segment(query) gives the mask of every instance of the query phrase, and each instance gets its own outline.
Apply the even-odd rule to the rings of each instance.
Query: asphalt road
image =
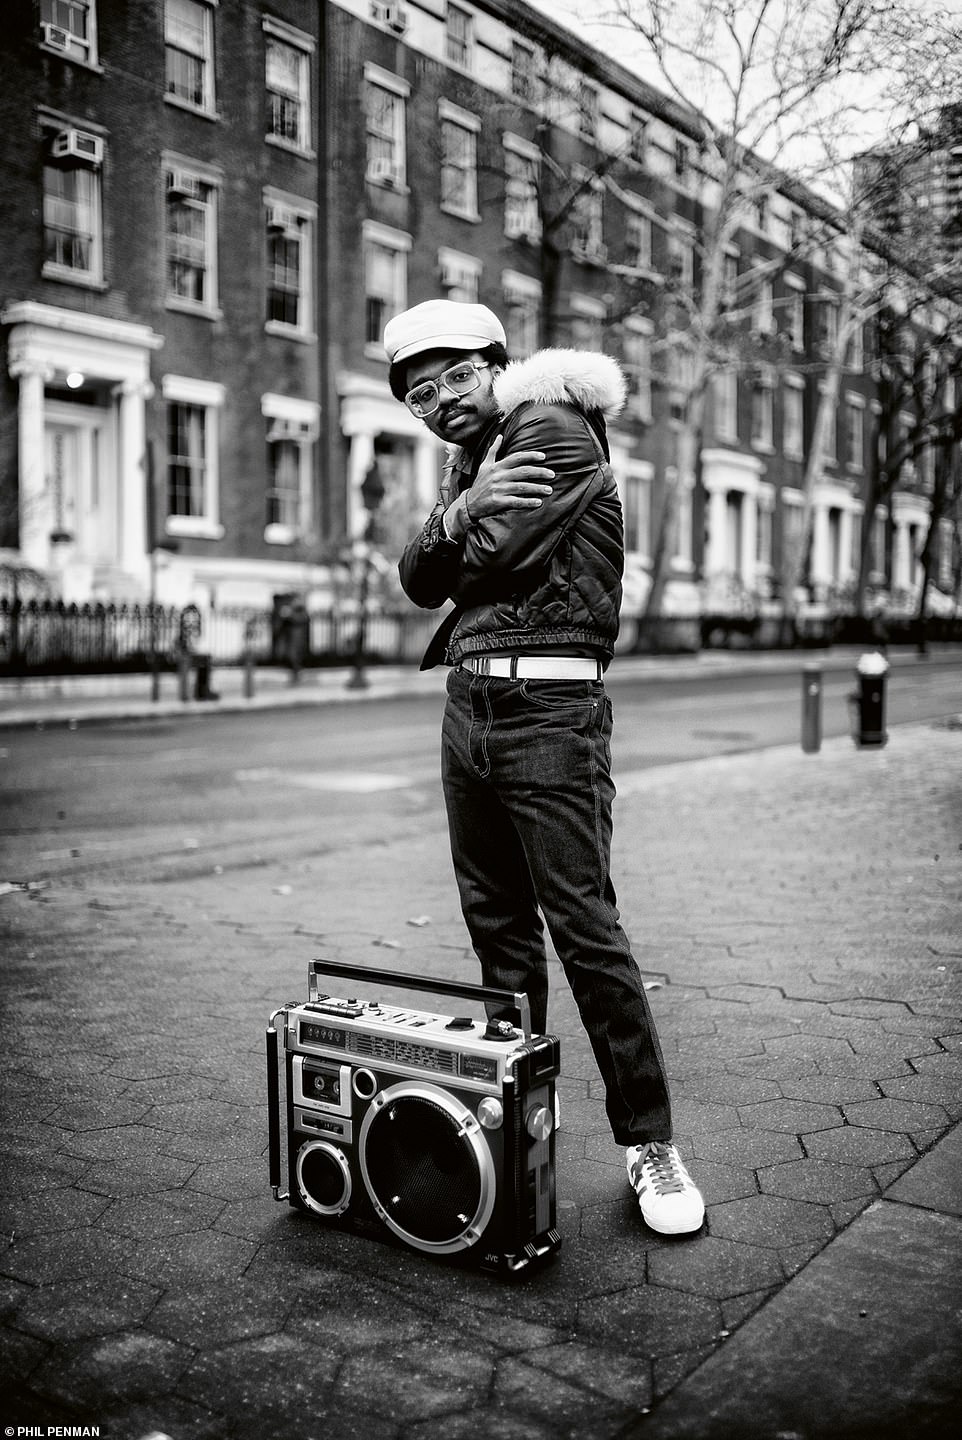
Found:
[[[10,731],[0,741],[0,803],[4,816],[0,853],[0,880],[22,882],[108,870],[113,874],[172,879],[220,867],[232,869],[385,842],[423,831],[425,819],[442,823],[437,764],[440,697],[432,696],[302,709],[132,722],[107,722],[67,729]],[[609,684],[615,707],[614,768],[623,793],[642,770],[708,756],[801,742],[801,665],[797,673],[662,680],[614,677]],[[888,726],[949,716],[962,708],[959,661],[933,658],[923,664],[894,668],[888,679]],[[823,679],[822,726],[824,737],[848,733],[850,675],[827,673]]]

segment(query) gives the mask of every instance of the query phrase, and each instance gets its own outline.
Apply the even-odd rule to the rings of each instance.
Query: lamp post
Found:
[[[360,487],[361,498],[367,517],[360,546],[361,571],[358,592],[358,620],[352,673],[347,683],[348,689],[364,689],[369,686],[364,664],[366,638],[370,564],[370,548],[374,537],[375,515],[384,497],[386,488],[376,454],[365,475]]]

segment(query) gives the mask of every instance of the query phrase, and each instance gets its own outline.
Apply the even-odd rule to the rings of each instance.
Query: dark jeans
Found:
[[[546,1030],[548,979],[540,907],[585,1027],[605,1085],[608,1120],[617,1143],[627,1145],[671,1138],[670,1104],[661,1051],[640,974],[621,925],[609,871],[613,785],[610,775],[611,703],[601,682],[511,680],[454,669],[449,676],[442,734],[442,774],[454,863],[463,911],[485,984],[528,994],[535,1032]]]

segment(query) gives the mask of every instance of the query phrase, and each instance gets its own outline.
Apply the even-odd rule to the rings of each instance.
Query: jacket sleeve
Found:
[[[420,532],[405,548],[399,562],[399,575],[403,590],[412,601],[421,608],[436,609],[443,605],[451,596],[457,584],[463,556],[463,542],[450,540],[444,528],[442,516],[454,497],[451,493],[449,482],[445,476],[436,504]]]
[[[542,451],[546,457],[544,464],[555,472],[551,494],[538,509],[504,511],[476,522],[469,528],[459,560],[457,582],[450,596],[461,605],[500,599],[526,590],[536,582],[584,498],[585,492],[599,471],[599,449],[584,415],[572,405],[528,402],[504,421],[501,457],[520,451]]]

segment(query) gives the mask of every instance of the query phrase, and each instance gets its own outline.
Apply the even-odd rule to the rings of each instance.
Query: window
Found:
[[[632,112],[629,122],[628,157],[633,162],[640,165],[645,165],[647,158],[648,132],[648,118],[639,112]]]
[[[788,492],[784,490],[781,492],[782,510],[782,541],[783,553],[788,556],[797,555],[803,539],[804,505],[803,497],[798,491]],[[808,567],[804,566],[799,576],[799,583],[804,585]]]
[[[691,181],[691,148],[689,142],[680,137],[676,137],[674,149],[673,164],[674,177],[681,186],[687,188]]]
[[[267,330],[271,333],[292,333],[313,338],[313,222],[316,214],[313,205],[268,190],[265,194]]]
[[[265,541],[275,544],[291,544],[311,528],[312,520],[312,482],[313,448],[319,434],[319,406],[313,402],[275,394],[266,394],[261,397],[261,409],[266,422],[268,484],[266,498]]]
[[[524,359],[539,349],[540,335],[541,284],[535,278],[512,271],[506,271],[501,275],[505,309],[505,325],[508,353],[514,359]]]
[[[820,353],[824,356],[829,356],[833,353],[836,344],[838,315],[836,297],[823,297],[818,300],[817,311],[817,343]]]
[[[409,87],[406,82],[372,65],[366,65],[364,99],[366,123],[366,177],[369,182],[396,187],[404,185],[406,180],[406,139],[405,110]]]
[[[773,440],[773,380],[770,372],[766,370],[756,374],[753,381],[751,399],[751,442],[756,448],[771,449]]]
[[[632,211],[626,215],[624,264],[629,268],[650,273],[652,266],[652,220],[647,214]]]
[[[448,2],[446,13],[446,57],[449,62],[463,69],[471,69],[473,37],[472,29],[473,17],[469,12],[457,5]]]
[[[100,161],[104,148],[101,138],[84,131],[68,130],[51,135],[48,155],[43,171],[44,276],[98,285],[103,279],[102,242],[102,205]],[[80,152],[89,151],[90,158]]]
[[[763,280],[758,283],[752,309],[752,327],[755,333],[760,336],[767,336],[773,334],[775,330],[774,305],[774,294],[773,285],[770,280]]]
[[[599,93],[597,87],[581,79],[578,86],[578,130],[585,137],[593,140],[597,138],[599,115]]]
[[[847,468],[860,471],[864,468],[864,401],[861,396],[849,395],[845,401],[845,457]]]
[[[694,381],[694,362],[692,354],[683,337],[676,335],[670,345],[668,359],[669,416],[673,422],[682,423],[687,419],[690,399]]]
[[[628,408],[633,416],[645,422],[650,422],[652,414],[651,331],[650,325],[646,322],[629,319],[625,324],[624,345],[624,365],[629,385]]]
[[[575,184],[580,187],[571,208],[571,253],[577,259],[585,262],[603,264],[606,258],[606,251],[603,240],[603,206],[604,192],[601,182],[580,171],[575,177]]]
[[[764,234],[768,231],[770,219],[770,208],[769,197],[767,193],[763,192],[758,194],[755,200],[755,221],[758,230]]]
[[[668,236],[670,274],[677,288],[689,292],[694,286],[694,258],[695,250],[694,239],[689,232],[674,228]]]
[[[624,544],[626,552],[646,557],[651,554],[651,495],[653,467],[645,462],[629,461],[626,468],[624,484]]]
[[[411,236],[367,220],[363,227],[365,286],[365,343],[377,353],[383,354],[382,343],[383,329],[387,321],[407,306],[407,253],[411,247]]]
[[[675,511],[672,522],[669,540],[669,552],[672,557],[672,567],[676,570],[690,571],[693,561],[693,487],[690,479],[686,481],[685,477],[678,477],[674,468],[670,467],[666,472],[666,483],[677,485]]]
[[[541,235],[540,198],[540,154],[537,147],[513,135],[505,134],[504,139],[504,156],[506,173],[504,227],[505,235],[510,238],[524,238],[537,241]]]
[[[310,71],[313,42],[311,37],[291,34],[276,21],[265,19],[263,23],[266,33],[265,78],[267,112],[266,117],[266,135],[268,140],[303,152],[309,150],[311,142],[310,119]]]
[[[216,187],[208,177],[177,165],[166,169],[166,266],[167,304],[213,315],[217,304],[216,279]]]
[[[211,5],[197,0],[165,0],[166,95],[168,99],[210,113],[214,107],[213,43],[213,17]]]
[[[96,14],[94,0],[41,0],[40,7],[41,32],[44,43],[50,48],[91,65],[97,63],[96,42]]]
[[[476,117],[441,100],[440,104],[442,157],[441,168],[441,207],[447,212],[469,220],[479,220],[477,177],[477,135],[481,121]]]
[[[591,351],[601,351],[603,347],[604,326],[607,312],[604,302],[585,296],[571,295],[571,341],[573,348]]]
[[[169,375],[162,379],[162,393],[166,406],[167,465],[166,472],[166,529],[169,534],[219,539],[223,532],[218,520],[218,412],[224,401],[224,387],[211,382]]]
[[[786,458],[801,461],[804,457],[804,382],[798,377],[790,376],[786,378],[782,396],[783,408],[782,449]]]
[[[804,282],[792,276],[786,276],[786,284],[789,288],[786,303],[788,322],[788,332],[792,349],[797,353],[803,352],[805,347],[804,332]]]
[[[822,458],[826,462],[835,464],[837,456],[837,406],[834,402],[828,405],[828,411],[822,447]],[[820,404],[824,404],[824,394],[820,394]]]
[[[528,105],[536,103],[538,96],[538,88],[535,50],[532,47],[517,40],[512,40],[511,75],[511,94],[515,100]]]
[[[870,578],[876,582],[883,581],[887,573],[888,549],[888,514],[884,508],[878,508],[874,513],[871,524],[870,557]]]
[[[864,365],[864,337],[862,324],[856,324],[853,329],[848,349],[847,362],[847,368],[854,372],[862,372]]]
[[[733,442],[738,439],[738,418],[737,414],[738,392],[737,370],[733,367],[727,367],[716,372],[713,377],[712,384],[714,407],[714,425],[716,438]]]
[[[479,288],[482,262],[476,258],[447,248],[441,248],[438,253],[438,263],[440,275],[441,288],[445,299],[460,302],[477,303],[479,298]]]
[[[736,307],[738,300],[739,256],[737,251],[725,251],[722,262],[721,303],[725,310],[731,310]]]

